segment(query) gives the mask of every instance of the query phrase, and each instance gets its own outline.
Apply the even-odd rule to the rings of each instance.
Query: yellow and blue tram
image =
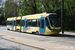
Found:
[[[26,16],[18,17],[7,18],[7,29],[17,31],[25,32],[38,34],[42,35],[46,35],[59,34],[59,33],[61,30],[59,19],[60,18],[58,18],[56,13],[43,13],[39,14],[27,15]]]

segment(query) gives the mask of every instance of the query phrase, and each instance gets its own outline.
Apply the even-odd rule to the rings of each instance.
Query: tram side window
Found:
[[[7,25],[12,25],[12,21],[7,21]]]
[[[37,19],[37,27],[40,27],[40,19]]]
[[[32,21],[32,27],[37,27],[37,21],[38,20],[34,19]]]
[[[9,22],[8,20],[6,24],[8,25],[8,21]]]
[[[35,27],[39,27],[40,25],[40,19],[34,19],[26,21],[26,27],[29,26]]]
[[[22,26],[24,26],[24,20],[22,20]]]
[[[26,22],[26,28],[27,26],[27,20]]]
[[[20,26],[20,20],[17,20],[17,26]]]
[[[26,22],[29,27],[30,25],[31,27],[31,20],[29,20]],[[29,23],[27,23],[27,22],[28,22]]]

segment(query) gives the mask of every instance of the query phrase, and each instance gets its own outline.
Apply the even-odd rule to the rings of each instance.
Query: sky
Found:
[[[2,3],[6,1],[7,0],[2,0]]]
[[[18,0],[14,0],[14,2],[17,2],[18,7],[19,5],[19,4]],[[2,3],[3,3],[7,0],[2,0],[1,4]],[[0,4],[0,9],[2,7]],[[5,7],[5,5],[2,6]]]
[[[14,2],[16,2],[19,7],[19,0],[14,0]]]
[[[6,0],[3,0],[4,3]]]
[[[1,4],[5,2],[7,0],[2,0]],[[2,7],[0,4],[0,9]],[[3,7],[4,7],[4,6],[3,5]]]

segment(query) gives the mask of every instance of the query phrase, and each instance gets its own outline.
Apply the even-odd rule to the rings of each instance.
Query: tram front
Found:
[[[49,14],[49,15],[46,19],[47,23],[46,32],[47,36],[49,34],[59,34],[59,33],[61,30],[60,22],[58,17],[57,17],[56,13],[52,13],[54,14]]]

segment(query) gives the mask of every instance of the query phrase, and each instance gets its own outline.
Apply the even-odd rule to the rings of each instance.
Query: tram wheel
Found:
[[[7,30],[9,30],[8,27]]]
[[[36,34],[37,35],[40,33],[37,31]]]

